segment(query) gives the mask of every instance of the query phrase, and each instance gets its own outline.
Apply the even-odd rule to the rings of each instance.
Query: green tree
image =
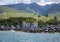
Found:
[[[59,24],[57,23],[59,22],[57,17],[55,15],[54,20],[55,24]]]
[[[41,17],[39,14],[38,17]]]
[[[57,17],[55,15],[54,20],[57,20]]]
[[[60,22],[57,20],[57,17],[54,17],[54,19],[51,19],[45,23],[50,24],[56,25]]]
[[[35,19],[30,17],[26,17],[25,21],[28,22],[34,22],[38,20]]]
[[[38,23],[39,26],[45,25],[45,22],[41,20],[39,20]]]
[[[48,14],[46,14],[45,17],[48,17]]]

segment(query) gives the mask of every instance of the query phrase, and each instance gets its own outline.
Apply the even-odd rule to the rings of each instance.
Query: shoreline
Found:
[[[4,32],[17,32],[28,33],[34,33],[32,32],[25,32],[21,31],[9,30],[4,30],[6,31],[2,30],[4,31],[0,30],[1,33],[1,31]],[[51,32],[52,33],[48,32],[41,32],[39,33],[46,34],[55,34],[60,32],[53,32],[55,33]],[[33,34],[38,33],[40,32],[36,32]]]

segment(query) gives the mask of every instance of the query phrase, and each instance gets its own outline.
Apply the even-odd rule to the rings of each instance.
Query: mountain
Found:
[[[4,6],[0,6],[0,19],[7,19],[11,17],[30,17],[34,18],[38,21],[41,20],[46,21],[50,19],[50,17],[46,18],[45,16],[40,16],[39,18],[39,15],[33,13],[29,13],[21,11],[11,8]]]
[[[22,11],[28,13],[38,14],[42,15],[51,14],[55,14],[56,12],[60,12],[60,4],[51,4],[43,6],[38,5],[37,3],[33,3],[29,4],[19,3],[20,4],[15,4],[5,5],[1,5],[3,6],[14,9],[20,11]],[[0,10],[0,12],[1,12],[1,11]]]
[[[53,6],[47,10],[46,13],[49,14],[50,17],[56,17],[54,16],[59,17],[60,17],[60,4],[54,4],[50,5]]]
[[[28,4],[21,3],[17,4],[5,5],[4,6],[11,8],[13,8],[20,11],[31,13],[44,15],[53,13],[58,12],[60,12],[60,4],[51,4],[43,6],[37,5],[39,4],[34,3]]]
[[[40,6],[37,4],[36,3],[28,4],[19,3],[19,4],[6,5],[4,6],[8,6],[7,7],[16,9],[20,11],[20,10],[26,12],[38,14],[40,14],[44,15],[46,10],[47,10],[51,7],[49,6],[43,6],[45,7],[41,6]]]
[[[49,6],[53,6],[47,10],[46,13],[49,14],[53,13],[53,14],[57,12],[60,12],[60,4],[52,4]]]
[[[33,13],[39,13],[39,14],[44,12],[42,12],[43,10],[44,9],[35,3],[30,4],[26,4],[20,3],[21,4],[17,4],[9,5],[5,5],[11,8],[13,8],[19,10],[26,12]]]
[[[19,11],[15,9],[4,6],[0,6],[0,19],[6,19],[12,17],[30,17],[37,16],[39,15],[34,15],[34,13],[28,13],[21,11]]]
[[[13,8],[12,6],[9,5],[3,5],[3,6],[0,6],[0,19],[6,19],[11,17],[32,17],[38,20],[43,20],[46,21],[49,20],[51,17],[54,17],[54,16],[60,17],[60,13],[59,10],[57,9],[57,11],[53,13],[53,12],[49,13],[49,15],[50,17],[46,18],[45,16],[38,17],[39,15],[37,15],[37,13],[33,10],[32,9],[28,8],[25,10],[23,9],[22,11],[21,9],[18,10],[18,9]],[[43,7],[43,6],[41,6],[42,8],[45,9],[45,11],[47,11],[47,9],[49,9],[48,11],[50,11],[50,9],[52,6],[49,6],[49,5]],[[53,10],[54,8],[52,8]],[[44,13],[43,15],[45,15]],[[44,8],[44,7],[46,7]],[[17,7],[17,6],[16,7]],[[28,12],[27,12],[28,11]],[[37,11],[38,12],[38,11]],[[35,13],[36,13],[36,14]]]

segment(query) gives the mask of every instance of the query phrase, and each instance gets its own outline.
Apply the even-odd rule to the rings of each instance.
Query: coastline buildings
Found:
[[[38,32],[36,33],[44,32],[48,32],[52,33],[56,32],[60,32],[60,24],[56,25],[45,25],[39,26],[39,23],[37,21],[33,22],[30,22],[22,21],[21,27],[20,25],[9,25],[11,26],[7,25],[0,25],[0,30],[13,30],[26,32],[34,32],[32,33]]]
[[[11,28],[13,29],[18,28],[16,29],[23,28],[60,28],[60,24],[56,25],[45,25],[39,26],[38,22],[34,21],[36,22],[27,22],[23,21],[22,24],[22,26],[18,25],[14,26],[15,25],[8,26],[10,25],[0,25],[0,28],[4,29],[5,28]]]
[[[23,21],[22,24],[23,24],[23,28],[38,28],[38,22],[34,22],[30,23],[32,22],[27,22]]]

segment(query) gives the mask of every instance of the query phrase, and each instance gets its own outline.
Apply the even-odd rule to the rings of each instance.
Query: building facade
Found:
[[[23,24],[23,28],[38,28],[38,22],[31,22],[33,23],[23,21],[22,24]]]

